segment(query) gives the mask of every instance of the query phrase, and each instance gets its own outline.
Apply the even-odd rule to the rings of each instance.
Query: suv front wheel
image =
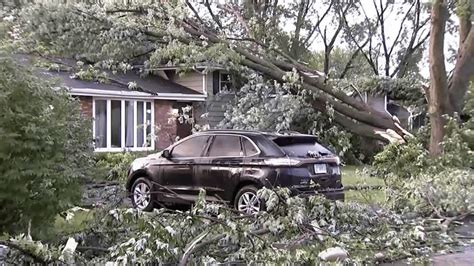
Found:
[[[234,205],[235,209],[236,209],[242,213],[249,214],[253,214],[257,213],[261,210],[262,204],[257,195],[257,193],[258,189],[254,186],[250,185],[249,186],[245,186],[238,191],[234,200]]]
[[[132,187],[131,194],[131,200],[134,207],[143,211],[149,211],[153,210],[153,203],[151,195],[151,190],[152,186],[150,181],[145,178],[142,177],[137,179],[134,183]]]

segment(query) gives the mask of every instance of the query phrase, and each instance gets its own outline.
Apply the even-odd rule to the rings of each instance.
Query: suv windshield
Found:
[[[278,137],[272,140],[284,151],[284,153],[291,157],[317,157],[324,156],[332,154],[329,150],[318,143],[315,138],[311,137],[303,137]]]

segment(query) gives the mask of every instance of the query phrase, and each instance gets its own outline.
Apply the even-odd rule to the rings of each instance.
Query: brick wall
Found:
[[[154,100],[154,107],[155,116],[156,134],[157,138],[155,141],[155,148],[158,150],[165,148],[172,144],[176,138],[177,128],[176,120],[169,121],[170,116],[172,109],[173,101],[163,100]]]
[[[84,116],[88,118],[92,118],[93,117],[92,110],[92,97],[90,96],[78,96],[78,97],[80,101],[81,112]]]
[[[177,123],[175,119],[170,119],[173,108],[175,101],[163,100],[154,100],[155,124],[155,132],[157,137],[155,141],[155,148],[158,150],[165,148],[172,144],[175,140],[177,135]],[[89,118],[92,118],[92,96],[78,96],[80,103],[81,111],[83,115]]]

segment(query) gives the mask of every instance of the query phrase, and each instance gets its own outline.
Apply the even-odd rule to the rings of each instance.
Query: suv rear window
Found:
[[[328,149],[318,143],[315,138],[309,137],[278,137],[272,140],[283,150],[286,155],[293,157],[315,157],[328,155],[333,154]]]

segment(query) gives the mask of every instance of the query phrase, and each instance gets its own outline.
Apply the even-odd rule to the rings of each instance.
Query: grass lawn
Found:
[[[76,212],[71,220],[67,221],[62,217],[58,215],[56,218],[54,225],[55,230],[63,234],[69,234],[83,229],[87,227],[87,223],[92,220],[94,213],[93,215],[93,210],[91,210],[87,212],[85,211],[80,211]]]
[[[344,166],[342,172],[342,182],[344,186],[348,189],[345,193],[345,197],[346,201],[354,201],[362,203],[376,204],[379,205],[385,202],[385,194],[383,190],[379,189],[370,189],[370,188],[359,190],[351,190],[350,187],[361,186],[367,187],[374,186],[384,186],[384,183],[382,179],[366,175],[359,172],[356,170],[362,170],[363,166]]]
[[[82,230],[86,229],[88,227],[88,223],[93,219],[94,215],[94,210],[90,210],[88,211],[79,211],[75,212],[74,216],[68,221],[59,215],[56,216],[53,227],[47,232],[42,236],[43,240],[52,240],[65,235],[70,235]]]

